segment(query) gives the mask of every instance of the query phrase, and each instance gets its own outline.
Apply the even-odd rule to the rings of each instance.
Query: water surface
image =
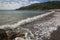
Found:
[[[43,14],[45,12],[47,11],[41,11],[39,10],[35,11],[37,10],[33,11],[35,10],[30,11],[24,10],[17,10],[19,11],[16,10],[14,11],[0,11],[0,25],[8,24],[12,24],[22,20],[28,18],[39,15]]]

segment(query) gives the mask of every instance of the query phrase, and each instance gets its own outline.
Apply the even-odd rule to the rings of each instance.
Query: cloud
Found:
[[[30,2],[30,4],[37,3],[41,3],[38,1],[34,1]]]
[[[10,3],[6,3],[6,2],[2,4],[0,2],[0,9],[9,9],[7,10],[12,9],[18,8],[23,5],[18,6],[20,5],[19,4],[14,2]]]
[[[29,0],[0,0],[0,10],[5,10],[3,9],[8,10],[10,10],[13,9],[11,10],[16,9],[23,6],[27,5],[28,1]]]
[[[23,2],[29,1],[27,0],[19,0]]]

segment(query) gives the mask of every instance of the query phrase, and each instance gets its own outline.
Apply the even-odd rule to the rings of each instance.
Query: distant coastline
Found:
[[[39,3],[35,3],[27,6],[21,7],[15,10],[45,10],[56,9],[60,9],[60,4],[59,6],[60,2],[60,1],[47,1],[49,2]]]

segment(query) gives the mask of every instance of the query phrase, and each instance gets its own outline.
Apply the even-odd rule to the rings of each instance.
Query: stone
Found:
[[[4,29],[0,29],[0,40],[8,40],[8,37],[5,30]]]

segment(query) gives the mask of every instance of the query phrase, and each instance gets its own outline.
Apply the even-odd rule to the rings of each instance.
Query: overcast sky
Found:
[[[46,2],[50,0],[0,0],[0,10],[11,10],[16,9],[20,7],[29,5],[33,3],[35,3]],[[52,1],[53,0],[51,0],[51,1]]]

